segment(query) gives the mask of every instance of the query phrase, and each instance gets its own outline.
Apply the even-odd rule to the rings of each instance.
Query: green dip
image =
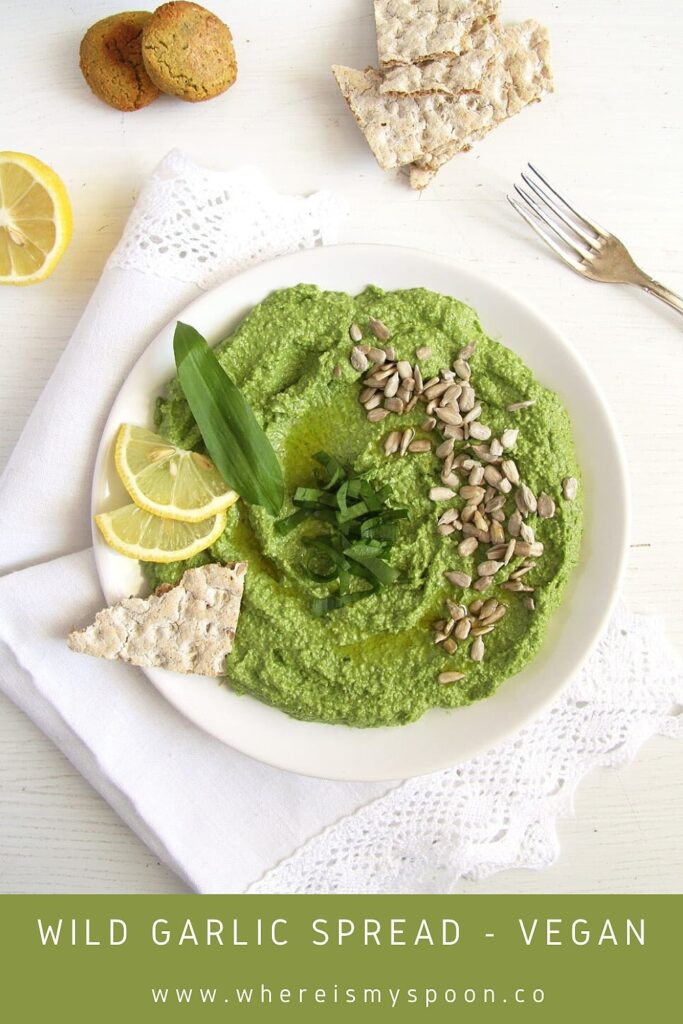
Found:
[[[561,479],[579,475],[569,418],[557,395],[541,386],[518,356],[484,333],[474,310],[456,300],[421,288],[389,293],[372,286],[356,297],[301,285],[276,292],[253,310],[217,350],[222,365],[238,383],[264,427],[282,463],[288,496],[299,486],[315,485],[314,453],[322,449],[392,492],[391,504],[411,510],[389,557],[405,582],[390,585],[366,599],[316,620],[310,610],[312,598],[330,592],[304,576],[302,535],[312,527],[305,522],[284,538],[274,531],[274,520],[262,509],[239,502],[229,514],[227,529],[210,550],[187,562],[144,566],[150,585],[177,581],[187,567],[211,561],[247,560],[249,565],[235,645],[228,661],[229,684],[237,693],[247,693],[297,718],[366,727],[414,722],[431,707],[458,707],[486,697],[536,655],[579,553],[582,521],[582,497],[572,502],[562,499]],[[558,507],[554,519],[529,518],[546,551],[523,581],[535,587],[535,611],[524,608],[521,594],[490,587],[485,594],[454,589],[443,577],[444,570],[461,569],[476,577],[476,563],[485,558],[486,544],[467,559],[456,552],[460,534],[440,538],[435,520],[450,505],[463,506],[462,498],[435,505],[427,494],[439,481],[440,463],[432,453],[386,457],[381,444],[389,430],[415,426],[418,438],[426,407],[420,402],[412,413],[369,424],[359,402],[360,378],[350,365],[349,324],[361,324],[366,342],[375,343],[366,325],[371,315],[388,325],[398,357],[414,362],[416,348],[428,345],[433,355],[420,363],[425,380],[451,365],[461,346],[476,340],[479,345],[470,360],[473,386],[483,407],[481,419],[498,438],[506,427],[520,427],[519,440],[509,455],[534,493],[549,492]],[[444,617],[446,597],[465,603],[494,596],[508,605],[508,613],[486,640],[486,655],[481,664],[470,661],[467,642],[451,657],[433,643],[432,622]],[[182,447],[199,447],[202,441],[176,381],[156,406],[158,432]],[[436,675],[445,670],[466,672],[462,682],[440,686]],[[508,413],[507,404],[535,398],[533,407]],[[517,557],[495,577],[498,585],[522,562]],[[512,494],[505,505],[508,517],[515,507]],[[282,516],[294,510],[287,500]]]

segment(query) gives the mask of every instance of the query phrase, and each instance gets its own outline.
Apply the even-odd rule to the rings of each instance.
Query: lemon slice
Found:
[[[151,431],[125,423],[120,429],[116,440],[115,459],[119,475],[134,502],[141,508],[162,518],[191,523],[202,522],[227,509],[238,500],[238,495],[227,486],[211,460],[204,455],[176,447]]]
[[[165,563],[187,559],[210,547],[225,529],[227,517],[224,511],[204,522],[193,524],[160,518],[141,509],[136,504],[129,504],[109,513],[105,513],[95,516],[95,521],[107,543],[119,553],[138,560]]]
[[[0,284],[28,285],[45,280],[54,270],[70,240],[72,232],[72,216],[68,195],[62,181],[52,169],[36,158],[26,154],[0,151]]]

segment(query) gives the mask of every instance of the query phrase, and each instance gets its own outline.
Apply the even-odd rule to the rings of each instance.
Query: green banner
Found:
[[[674,1020],[681,1014],[678,995],[680,896],[411,896],[262,897],[226,896],[1,896],[2,1020],[35,1022],[209,1021],[522,1021],[529,1022]]]

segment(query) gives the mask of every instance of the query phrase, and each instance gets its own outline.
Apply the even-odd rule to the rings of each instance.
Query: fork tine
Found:
[[[576,271],[580,273],[585,273],[585,269],[583,265],[564,250],[545,232],[536,219],[536,218],[526,212],[518,202],[508,195],[506,198],[513,208],[529,225],[541,238],[549,247],[555,251],[560,258]]]
[[[514,189],[543,223],[581,258],[586,259],[590,254],[565,232],[559,225],[555,224],[542,208],[536,203],[534,199],[521,188],[515,184]]]
[[[601,238],[608,238],[608,233],[596,223],[589,218],[582,214],[559,193],[554,188],[537,168],[528,161],[528,166],[532,171],[546,186],[568,209],[572,211],[579,220],[584,222],[589,227]]]
[[[522,171],[521,176],[528,187],[538,196],[541,201],[551,209],[564,225],[585,241],[592,249],[598,240],[594,235],[590,235],[580,227],[554,202],[552,198],[529,177]]]

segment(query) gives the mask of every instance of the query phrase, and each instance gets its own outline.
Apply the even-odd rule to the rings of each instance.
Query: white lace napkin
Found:
[[[0,522],[12,543],[0,559],[0,685],[40,726],[155,853],[197,890],[207,892],[446,891],[463,875],[478,876],[510,866],[544,866],[556,855],[555,819],[568,809],[577,780],[593,766],[628,759],[649,735],[681,731],[673,705],[683,703],[683,679],[654,623],[620,613],[571,692],[510,743],[459,768],[399,785],[338,783],[303,778],[261,765],[206,736],[175,712],[134,668],[73,655],[63,641],[72,623],[84,624],[103,603],[90,551],[89,490],[94,454],[108,410],[133,362],[155,334],[204,288],[261,259],[333,240],[338,214],[335,202],[323,193],[307,198],[279,196],[254,169],[223,173],[204,170],[174,151],[164,159],[143,189],[127,227],[54,374],[33,413],[0,482]],[[62,452],[69,452],[69,475],[64,475]]]

